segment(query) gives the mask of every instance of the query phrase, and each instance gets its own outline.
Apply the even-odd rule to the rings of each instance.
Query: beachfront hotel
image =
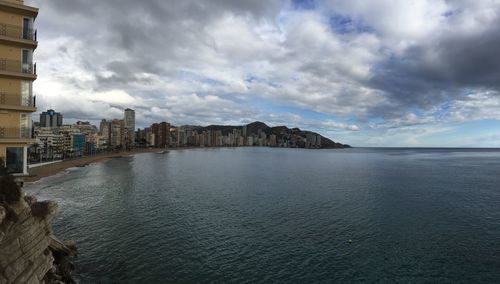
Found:
[[[0,157],[4,162],[9,172],[21,177],[28,174],[27,165],[27,147],[34,142],[31,133],[31,116],[36,110],[32,87],[33,82],[36,78],[36,67],[33,63],[33,52],[37,46],[36,31],[32,28],[39,9],[25,5],[23,0],[0,0]]]

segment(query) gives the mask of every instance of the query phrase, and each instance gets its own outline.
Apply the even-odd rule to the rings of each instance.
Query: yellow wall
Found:
[[[0,113],[0,117],[1,125],[2,127],[11,128],[20,128],[20,112],[16,111],[9,111],[1,110]]]
[[[0,45],[0,54],[1,58],[3,58],[11,60],[21,61],[22,59],[21,57],[22,53],[21,48],[17,47],[8,46],[4,45]]]
[[[25,2],[22,0],[3,0],[1,1],[17,4],[22,4]]]
[[[0,144],[0,158],[4,160],[5,163],[6,148],[8,146],[5,144]]]
[[[19,94],[20,96],[21,90],[21,80],[16,79],[12,79],[0,78],[0,92],[3,92],[9,94]]]
[[[10,13],[4,11],[0,11],[0,23],[5,24],[7,24],[22,27],[23,20],[23,16]]]

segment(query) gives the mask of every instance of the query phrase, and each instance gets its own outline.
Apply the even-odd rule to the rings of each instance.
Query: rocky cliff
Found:
[[[51,201],[38,202],[34,197],[24,196],[11,175],[0,175],[0,283],[74,283],[69,272],[71,266],[66,258],[74,253],[74,245],[70,243],[60,243],[53,235],[50,221],[58,213],[58,207],[56,203]]]

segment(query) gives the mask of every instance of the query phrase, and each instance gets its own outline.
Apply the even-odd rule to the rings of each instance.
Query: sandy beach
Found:
[[[30,169],[30,176],[24,178],[24,182],[34,182],[46,177],[54,175],[69,168],[76,167],[82,167],[94,163],[104,161],[111,158],[124,157],[142,153],[156,152],[160,152],[165,149],[151,148],[149,149],[142,149],[131,151],[127,151],[115,153],[109,153],[101,154],[93,156],[88,156],[45,165],[40,166]]]

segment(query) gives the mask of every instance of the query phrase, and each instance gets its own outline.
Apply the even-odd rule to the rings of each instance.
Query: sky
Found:
[[[63,113],[66,123],[81,120],[97,123],[103,118],[122,118],[124,108],[136,109],[136,126],[145,127],[154,122],[167,121],[174,125],[244,124],[258,120],[271,126],[284,125],[316,131],[336,141],[356,146],[459,147],[500,147],[500,0],[238,0],[105,0],[25,0],[26,4],[41,8],[36,23],[39,45],[35,52],[38,77],[34,84],[38,111],[50,108]]]

